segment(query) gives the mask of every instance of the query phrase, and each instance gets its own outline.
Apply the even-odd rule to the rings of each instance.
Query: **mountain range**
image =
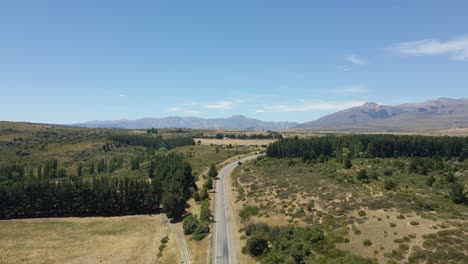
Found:
[[[195,117],[181,117],[177,116],[161,118],[146,118],[135,120],[94,121],[78,124],[72,126],[99,128],[116,128],[135,129],[158,128],[182,128],[205,129],[226,129],[249,130],[280,130],[289,129],[312,130],[331,131],[394,132],[438,130],[468,127],[468,99],[439,98],[439,99],[416,103],[411,103],[392,106],[382,105],[371,102],[324,116],[314,121],[299,124],[294,122],[268,122],[250,118],[240,115],[224,118],[207,119]]]
[[[205,129],[225,129],[248,130],[281,130],[296,127],[300,124],[299,123],[291,122],[268,122],[250,118],[248,118],[242,115],[238,115],[226,118],[221,118],[207,119],[195,117],[182,117],[176,116],[160,118],[145,118],[134,120],[99,121],[94,121],[78,124],[73,124],[73,126],[97,128],[113,128],[136,129],[159,128],[182,128]]]
[[[427,101],[420,103],[411,103],[394,106],[380,105],[376,103],[366,103],[360,106],[354,107],[325,116],[313,121],[301,124],[296,128],[301,129],[351,131],[386,131],[393,132],[437,130],[468,127],[468,99],[439,98],[439,99]]]

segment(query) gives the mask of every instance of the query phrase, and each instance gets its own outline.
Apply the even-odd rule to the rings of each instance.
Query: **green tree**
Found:
[[[173,193],[166,192],[163,196],[161,202],[162,205],[164,210],[169,218],[178,219],[182,216],[185,211],[186,203],[186,202],[182,195]]]
[[[208,190],[212,189],[213,187],[213,181],[212,177],[208,177],[203,187]]]
[[[102,173],[106,171],[107,167],[106,165],[106,161],[104,159],[100,159],[98,162],[97,167],[97,171],[98,173]]]
[[[343,165],[345,169],[350,169],[353,165],[351,161],[351,158],[347,157],[344,159],[344,163]]]
[[[268,249],[268,243],[267,239],[260,237],[253,236],[249,238],[248,237],[246,244],[246,251],[251,255],[255,257],[262,255],[264,251]]]
[[[461,152],[458,158],[458,161],[461,162],[465,161],[465,160],[468,156],[468,149],[466,148],[464,148]]]
[[[198,227],[199,226],[199,222],[196,215],[190,214],[192,215],[186,216],[183,222],[183,227],[184,233],[185,235],[189,235],[193,233]]]
[[[155,155],[158,156],[162,156],[166,155],[168,151],[167,148],[163,147],[161,147],[156,151]]]
[[[42,178],[42,167],[40,164],[37,169],[37,175],[39,179]]]
[[[468,202],[467,201],[467,194],[464,190],[464,185],[460,183],[453,183],[451,187],[450,196],[450,197],[453,202],[459,204]]]
[[[211,177],[217,177],[218,173],[216,167],[216,166],[213,162],[210,167],[208,175]]]
[[[81,177],[83,176],[83,165],[80,161],[77,166],[77,174],[80,178]]]
[[[132,172],[134,170],[138,170],[140,167],[140,159],[139,157],[135,157],[131,159],[131,168]]]
[[[91,162],[89,166],[89,173],[90,175],[94,175],[95,171],[95,163],[93,162]]]

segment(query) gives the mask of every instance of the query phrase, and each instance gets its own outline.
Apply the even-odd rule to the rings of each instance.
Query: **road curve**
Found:
[[[218,175],[219,180],[216,181],[215,207],[214,214],[215,225],[214,232],[215,233],[214,240],[214,245],[213,264],[236,264],[238,263],[236,255],[233,224],[232,225],[233,214],[232,216],[233,211],[229,209],[229,205],[228,196],[226,192],[227,182],[230,178],[229,176],[238,165],[238,161],[235,161],[222,168]],[[252,155],[239,160],[243,162],[254,159],[260,155]]]

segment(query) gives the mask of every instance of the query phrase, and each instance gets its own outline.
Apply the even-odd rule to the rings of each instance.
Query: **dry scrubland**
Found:
[[[33,219],[0,221],[0,263],[156,263],[178,263],[180,259],[179,249],[175,238],[166,224],[161,215],[146,216],[102,217],[76,218],[55,218]],[[158,258],[159,248],[161,240],[166,235],[169,239],[167,246],[162,252],[162,257]]]
[[[318,224],[322,226],[329,237],[336,242],[337,248],[349,251],[357,255],[367,257],[381,263],[468,263],[468,206],[455,204],[449,200],[443,186],[444,175],[437,176],[433,188],[426,187],[424,181],[429,176],[410,173],[404,170],[398,170],[391,166],[395,160],[377,159],[373,161],[355,159],[353,169],[345,169],[333,159],[323,163],[306,163],[299,159],[282,159],[267,158],[242,165],[233,175],[233,194],[242,224],[263,222],[275,226],[293,225],[304,226]],[[356,173],[361,167],[378,174],[378,179],[367,183],[362,183],[356,180]],[[383,189],[383,181],[390,176],[400,184],[395,191]],[[456,178],[462,182],[467,180],[468,172],[466,164],[454,164],[459,167]]]

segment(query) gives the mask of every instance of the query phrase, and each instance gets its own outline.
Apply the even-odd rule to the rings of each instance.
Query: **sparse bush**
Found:
[[[364,169],[362,169],[357,172],[357,180],[364,182],[368,182],[369,178],[367,174],[367,171]]]
[[[385,179],[384,182],[384,188],[387,190],[395,190],[397,186],[397,183],[391,179]]]
[[[388,177],[393,175],[393,170],[389,169],[385,169],[383,173],[385,176],[389,176]]]
[[[201,204],[200,215],[200,221],[203,222],[209,222],[211,217],[211,212],[209,206],[209,201],[207,200],[203,200]]]
[[[168,236],[164,236],[166,237],[164,237],[159,241],[163,244],[166,244],[169,240]]]
[[[239,212],[239,216],[244,220],[248,220],[251,216],[254,216],[258,214],[259,212],[259,208],[256,206],[246,206]]]
[[[363,245],[367,247],[372,245],[372,241],[368,239],[366,239],[363,241]]]

